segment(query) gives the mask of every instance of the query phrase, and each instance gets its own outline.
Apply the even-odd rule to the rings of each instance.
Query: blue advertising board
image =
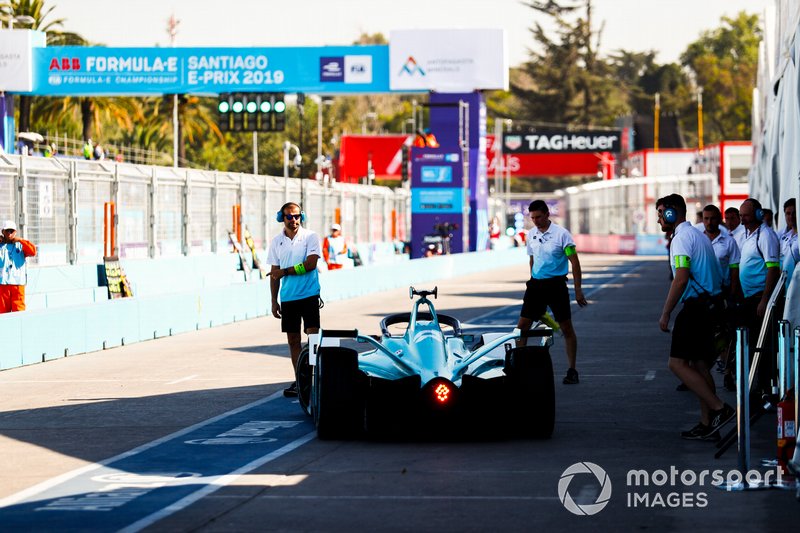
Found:
[[[200,94],[216,94],[230,92],[304,92],[320,94],[355,93],[389,93],[389,53],[386,45],[364,46],[295,47],[289,48],[116,48],[94,47],[46,47],[33,49],[33,90],[27,94],[56,96],[67,95],[130,95],[187,93]]]

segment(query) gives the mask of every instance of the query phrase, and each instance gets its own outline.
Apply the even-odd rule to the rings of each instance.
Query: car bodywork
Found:
[[[319,438],[354,438],[364,434],[396,437],[423,434],[446,434],[481,433],[550,437],[554,423],[554,397],[553,372],[548,347],[552,344],[553,330],[540,324],[525,333],[515,328],[511,332],[484,334],[474,347],[475,335],[467,334],[457,318],[437,312],[429,296],[438,297],[438,289],[418,291],[411,287],[410,298],[418,297],[409,313],[390,314],[381,321],[381,336],[366,335],[356,330],[320,330],[319,334],[309,336],[309,345],[300,356],[297,377],[301,406],[314,417]],[[370,349],[361,352],[340,345],[345,338],[369,345]],[[533,346],[514,347],[520,338],[534,338]],[[408,324],[401,334],[392,333],[391,328],[399,324]]]

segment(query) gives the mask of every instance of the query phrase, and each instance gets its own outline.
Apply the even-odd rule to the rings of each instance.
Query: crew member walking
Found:
[[[582,279],[581,268],[575,244],[569,231],[549,220],[549,209],[543,200],[534,200],[529,207],[529,212],[534,224],[526,239],[531,278],[527,282],[521,312],[517,327],[523,331],[529,330],[533,322],[541,319],[549,306],[565,338],[567,362],[569,366],[563,384],[579,384],[579,376],[576,369],[577,337],[572,323],[567,276],[571,263],[576,302],[582,307],[588,305],[581,288]],[[524,344],[524,338],[519,344]]]
[[[669,256],[673,277],[659,322],[660,330],[670,332],[669,324],[671,313],[680,301],[684,303],[673,324],[669,364],[670,369],[698,398],[701,410],[700,422],[690,430],[681,433],[682,438],[697,440],[719,440],[718,429],[733,418],[736,411],[717,396],[713,378],[708,370],[715,358],[713,322],[713,305],[721,290],[721,269],[710,240],[686,221],[686,202],[680,195],[672,194],[657,201],[658,221],[663,231],[673,231]]]

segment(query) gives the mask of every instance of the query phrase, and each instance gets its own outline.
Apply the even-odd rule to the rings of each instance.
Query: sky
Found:
[[[503,28],[506,32],[510,65],[515,66],[527,60],[529,49],[536,46],[530,31],[536,21],[546,23],[547,17],[538,14],[518,0],[157,0],[47,0],[47,5],[56,6],[51,16],[65,19],[64,28],[78,33],[90,41],[112,47],[133,47],[168,46],[167,21],[173,13],[179,22],[176,46],[193,47],[260,47],[350,45],[363,33],[383,33],[387,38],[392,29],[479,28]],[[604,55],[619,49],[637,51],[656,50],[659,63],[677,61],[682,51],[704,31],[718,27],[723,15],[733,16],[741,10],[760,15],[775,0],[593,0],[594,29],[603,28],[600,49]]]

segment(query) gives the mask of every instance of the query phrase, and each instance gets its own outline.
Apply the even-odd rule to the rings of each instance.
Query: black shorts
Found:
[[[305,333],[310,328],[320,328],[319,296],[315,295],[304,299],[281,302],[281,331],[287,333],[300,333],[301,329],[301,318],[303,323]]]
[[[716,357],[716,352],[714,340],[715,324],[715,317],[707,303],[698,299],[688,299],[684,304],[675,319],[672,332],[672,339],[670,353],[670,357],[692,361],[701,361],[712,362]]]
[[[541,279],[530,278],[527,283],[520,316],[535,321],[545,314],[547,306],[551,309],[556,322],[562,322],[571,319],[571,313],[569,295],[566,276],[553,278]]]

